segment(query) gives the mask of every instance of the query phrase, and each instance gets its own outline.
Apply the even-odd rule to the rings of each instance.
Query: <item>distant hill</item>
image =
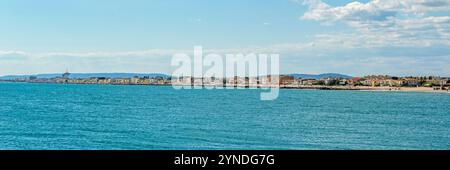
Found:
[[[333,73],[326,73],[322,74],[317,74],[319,75],[311,74],[289,74],[289,75],[294,77],[297,78],[310,79],[314,79],[331,78],[352,78],[352,76],[345,75],[341,74]]]
[[[99,77],[118,78],[131,78],[135,76],[142,77],[146,76],[151,77],[166,77],[164,78],[170,77],[169,75],[157,73],[150,73],[146,74],[140,73],[71,73],[69,77],[70,78],[82,78]],[[27,78],[31,76],[35,76],[38,78],[52,78],[61,77],[62,74],[37,74],[35,75],[12,75],[4,76],[0,77],[0,79],[5,80],[11,80],[19,78]]]

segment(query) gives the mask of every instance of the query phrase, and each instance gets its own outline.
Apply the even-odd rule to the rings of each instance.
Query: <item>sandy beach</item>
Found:
[[[450,91],[446,90],[436,90],[431,87],[362,87],[361,90],[378,91],[394,91],[411,92],[425,92],[442,93],[450,93]]]
[[[448,90],[435,90],[434,88],[430,87],[383,87],[361,86],[330,86],[310,85],[280,85],[279,88],[286,89],[296,89],[329,90],[349,90],[370,91],[383,91],[404,92],[422,92],[443,93],[450,93],[450,91]],[[226,87],[247,88],[275,88],[278,86],[274,85],[251,85],[247,86],[237,84],[239,85],[226,85]],[[210,86],[224,87],[221,85],[203,85],[203,86],[207,86],[212,87]],[[191,86],[189,85],[178,85],[181,86]],[[201,84],[197,86],[202,86]]]

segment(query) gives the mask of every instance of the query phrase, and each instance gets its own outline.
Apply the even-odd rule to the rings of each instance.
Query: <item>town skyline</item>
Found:
[[[147,76],[154,77],[158,76],[167,77],[172,77],[170,73],[156,72],[70,72],[66,70],[66,72],[72,75],[78,75],[82,77],[108,77],[112,78],[117,77],[121,75],[126,75],[123,78],[136,76],[141,77]],[[311,76],[326,77],[326,76],[346,78],[351,77],[381,76],[402,77],[443,77],[445,78],[450,76],[433,75],[429,74],[419,75],[405,75],[383,74],[378,74],[356,75],[346,74],[340,73],[330,72],[314,74],[315,73],[300,73],[297,72],[293,73],[281,73],[277,75],[287,75],[296,77],[301,76],[307,76],[307,77]],[[44,73],[26,74],[22,74],[0,75],[0,79],[7,77],[26,77],[30,76],[51,77],[58,77],[65,72],[52,72],[50,73]],[[234,76],[215,76],[220,78],[227,77],[236,77]],[[272,74],[267,74],[266,76],[274,75]],[[188,76],[191,77],[197,77],[195,76]],[[242,77],[241,75],[237,77]]]
[[[186,76],[178,77],[159,75],[137,75],[130,77],[102,77],[102,75],[82,77],[71,77],[71,73],[65,72],[59,76],[49,77],[27,76],[5,79],[0,79],[0,81],[9,82],[43,83],[62,84],[88,84],[111,85],[133,85],[166,86],[170,85],[176,89],[192,89],[193,87],[200,88],[214,89],[233,88],[253,88],[276,89],[280,88],[297,89],[337,90],[364,90],[387,91],[401,91],[424,92],[444,92],[448,93],[450,89],[450,77],[399,77],[384,75],[373,75],[361,77],[345,77],[345,75],[332,75],[320,77],[307,77],[300,75],[261,75],[254,77],[245,77],[241,76],[227,77],[200,77]],[[277,99],[278,95],[277,91],[275,97],[269,100]]]

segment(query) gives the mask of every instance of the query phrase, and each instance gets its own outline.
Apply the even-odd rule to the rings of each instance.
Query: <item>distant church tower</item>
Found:
[[[62,73],[62,78],[69,78],[70,74],[67,69],[66,71],[63,75]]]

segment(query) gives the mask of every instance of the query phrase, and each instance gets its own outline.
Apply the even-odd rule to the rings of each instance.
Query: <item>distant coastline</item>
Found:
[[[45,83],[68,84],[99,84],[122,85],[148,85],[159,86],[163,85],[184,86],[203,86],[247,88],[274,88],[278,87],[284,89],[304,89],[327,90],[348,90],[371,91],[391,91],[414,92],[438,92],[449,93],[450,85],[450,78],[444,77],[403,77],[381,76],[352,77],[340,74],[331,73],[316,75],[317,79],[313,79],[314,75],[298,74],[274,76],[248,77],[214,78],[179,77],[172,81],[172,77],[162,74],[141,74],[135,75],[131,73],[83,73],[83,75],[78,74],[77,78],[71,78],[71,73],[67,72],[59,75],[55,74],[45,74],[53,77],[21,76],[11,79],[0,79],[0,81],[7,82]],[[101,77],[99,76],[107,76],[110,75],[112,77]],[[309,77],[304,79],[302,76]]]

